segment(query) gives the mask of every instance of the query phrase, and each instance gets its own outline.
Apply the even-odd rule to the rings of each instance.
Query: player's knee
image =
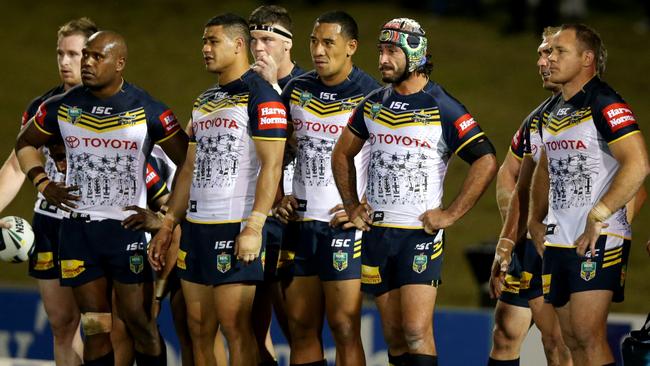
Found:
[[[332,333],[335,339],[339,343],[347,343],[354,340],[358,336],[360,331],[358,326],[356,326],[354,321],[348,317],[339,317],[331,320],[329,323]]]
[[[410,351],[419,349],[428,341],[433,337],[432,331],[431,324],[427,324],[418,322],[409,322],[402,325],[403,330],[404,338]]]
[[[387,343],[390,347],[397,348],[407,347],[406,346],[404,338],[404,333],[401,324],[397,323],[389,322],[391,323],[384,322],[382,326],[383,330],[384,337]]]
[[[85,312],[81,314],[80,323],[85,336],[90,336],[100,334],[110,333],[112,328],[112,314],[109,312]]]
[[[61,312],[63,313],[56,316],[50,316],[48,317],[53,335],[55,339],[69,339],[73,338],[79,326],[80,322],[80,318],[79,313],[75,312],[70,313],[66,312]]]

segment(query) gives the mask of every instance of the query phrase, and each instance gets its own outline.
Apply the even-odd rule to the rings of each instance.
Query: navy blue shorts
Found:
[[[293,275],[293,262],[295,255],[296,237],[297,223],[291,222],[287,225],[272,217],[269,217],[264,226],[266,234],[266,255],[264,271],[264,281],[277,281],[283,279],[290,279]]]
[[[328,222],[314,221],[304,221],[298,223],[298,243],[294,263],[294,276],[318,276],[323,281],[336,281],[352,279],[359,279],[361,274],[361,254],[362,250],[361,231],[351,229],[331,228]]]
[[[146,249],[147,241],[144,231],[135,231],[124,229],[120,221],[108,219],[100,221],[91,221],[64,218],[61,223],[60,238],[61,285],[76,287],[102,277],[107,277],[118,282],[128,284],[140,283],[153,281],[153,274],[147,259]]]
[[[60,278],[59,254],[59,232],[61,223],[61,219],[52,217],[38,213],[34,213],[32,222],[32,226],[34,233],[34,250],[29,259],[29,275],[34,278],[39,279],[56,279]]]
[[[437,287],[441,282],[441,268],[443,259],[444,235],[442,229],[433,235],[429,235],[422,229],[407,229],[372,226],[370,231],[363,233],[364,248],[362,258],[362,291],[378,296],[389,291],[411,284],[424,284]]]
[[[180,279],[195,283],[214,286],[231,283],[238,283],[261,282],[264,278],[263,262],[265,257],[264,246],[265,233],[263,231],[261,252],[256,260],[247,265],[237,260],[234,254],[235,246],[235,240],[241,231],[243,223],[205,224],[201,224],[184,221],[181,225],[182,232],[177,262],[177,272]]]
[[[589,261],[585,258],[579,257],[575,248],[567,248],[547,246],[544,253],[543,270],[543,282],[545,301],[556,307],[563,307],[569,300],[572,293],[595,290],[611,290],[613,294],[612,302],[622,302],[624,298],[624,288],[628,257],[631,244],[629,240],[623,240],[623,244],[617,248],[604,251],[606,241],[609,237],[602,234],[596,242],[596,256]],[[613,240],[622,240],[618,238],[612,237]]]
[[[525,247],[521,273],[520,280],[520,296],[528,300],[531,300],[543,296],[542,275],[542,268],[543,262],[542,258],[538,253],[532,240],[527,239],[525,243],[522,243]]]
[[[516,306],[528,308],[528,298],[524,296],[521,291],[521,278],[523,274],[523,263],[525,258],[527,247],[525,243],[518,243],[513,250],[511,262],[505,277],[505,283],[499,300],[505,303]]]

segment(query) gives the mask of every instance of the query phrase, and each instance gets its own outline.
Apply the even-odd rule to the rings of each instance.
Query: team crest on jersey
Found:
[[[124,126],[128,126],[135,125],[136,121],[136,114],[133,114],[129,112],[125,112],[119,116],[119,124]]]
[[[231,255],[229,254],[224,253],[217,256],[217,270],[221,272],[221,273],[225,273],[231,269]]]
[[[313,97],[313,94],[307,91],[303,91],[300,93],[299,100],[299,105],[304,108],[305,107],[308,105]]]
[[[427,267],[428,261],[427,255],[423,254],[419,254],[414,256],[412,267],[413,271],[420,274],[421,273],[425,271]]]
[[[580,275],[582,279],[586,281],[590,281],[592,279],[596,276],[596,262],[594,262],[590,260],[581,263],[581,268]]]
[[[73,107],[68,110],[68,118],[69,122],[73,124],[77,122],[81,116],[82,115],[82,111],[81,109],[76,107]]]
[[[348,266],[348,253],[343,252],[340,250],[337,252],[333,253],[333,266],[338,272],[345,270]]]
[[[378,118],[377,117],[382,109],[382,104],[380,103],[375,103],[371,106],[370,111],[370,112],[372,119]]]
[[[342,111],[346,111],[351,110],[355,108],[357,104],[350,99],[344,101],[342,101],[340,107],[340,108]]]
[[[132,255],[134,256],[130,256],[129,261],[130,269],[134,274],[138,274],[142,272],[144,268],[144,260],[142,255]]]
[[[428,114],[423,110],[419,111],[421,112],[414,112],[413,115],[413,121],[419,123],[421,123],[425,125],[432,122],[432,116]]]

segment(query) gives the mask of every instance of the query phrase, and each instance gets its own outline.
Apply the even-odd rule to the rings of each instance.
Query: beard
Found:
[[[397,73],[401,70],[394,70],[397,72],[392,76],[385,76],[387,77],[382,76],[382,82],[392,84],[399,84],[404,81],[409,77],[411,73],[406,71],[405,69],[400,71],[402,72],[398,74]],[[381,70],[384,68],[380,69]]]

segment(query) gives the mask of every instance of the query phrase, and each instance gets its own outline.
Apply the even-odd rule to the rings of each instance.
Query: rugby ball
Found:
[[[26,220],[16,216],[8,216],[1,219],[4,223],[10,224],[10,228],[2,228],[0,239],[0,258],[2,261],[16,263],[27,261],[34,250],[34,233],[31,226]]]

